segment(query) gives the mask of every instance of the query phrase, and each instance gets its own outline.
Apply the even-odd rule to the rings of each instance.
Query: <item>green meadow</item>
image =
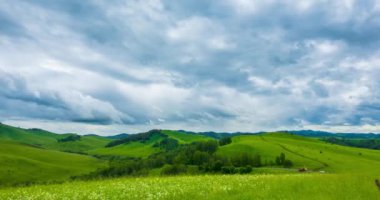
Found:
[[[79,175],[84,173],[88,173],[107,164],[105,162],[92,157],[76,154],[38,148],[26,144],[22,144],[8,141],[2,141],[0,147],[0,185],[9,185],[21,183],[25,184],[37,182],[62,181],[67,179],[71,176]]]
[[[0,199],[147,199],[321,199],[380,199],[380,189],[375,185],[375,180],[380,178],[380,154],[379,150],[343,146],[326,142],[318,138],[304,137],[287,133],[270,133],[250,135],[235,135],[226,143],[220,143],[221,138],[213,138],[205,135],[166,130],[157,130],[117,140],[93,135],[79,136],[72,134],[57,134],[37,129],[23,129],[0,124]],[[280,164],[278,160],[281,154],[292,164],[287,166]],[[241,158],[245,158],[252,167],[246,170],[247,161]]]
[[[269,199],[288,200],[300,199],[319,200],[336,199],[359,200],[380,199],[380,195],[378,189],[374,186],[372,176],[353,176],[326,174],[282,174],[280,175],[216,175],[194,176],[156,177],[132,178],[123,178],[83,182],[70,182],[62,184],[46,185],[40,185],[22,188],[10,188],[1,190],[0,195],[0,199],[32,199],[39,200],[62,199],[92,199],[96,200],[109,199],[187,199],[234,199],[238,200],[251,199]]]

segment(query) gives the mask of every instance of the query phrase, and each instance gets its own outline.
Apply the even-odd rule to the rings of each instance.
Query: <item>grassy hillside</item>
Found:
[[[358,200],[371,199],[380,199],[380,194],[373,181],[375,177],[367,176],[348,176],[324,174],[294,174],[292,175],[218,175],[194,176],[158,177],[112,179],[99,181],[79,182],[73,182],[57,185],[52,185],[34,186],[26,188],[12,188],[0,190],[0,199],[21,199],[26,198],[32,200],[73,199],[155,199],[182,199],[186,200],[201,199],[214,200],[225,199],[247,200],[250,199],[272,199],[291,200],[298,199],[319,200],[342,199]]]
[[[161,132],[166,135],[173,139],[175,139],[180,142],[178,143],[184,144],[199,141],[205,141],[213,139],[213,138],[201,135],[192,134],[188,133],[182,133],[177,131],[167,130],[162,130]]]
[[[270,162],[275,160],[276,156],[282,153],[285,153],[287,158],[294,162],[294,168],[306,167],[310,169],[319,170],[323,170],[329,172],[379,172],[380,170],[373,166],[380,166],[380,152],[375,150],[363,149],[356,148],[337,145],[326,143],[317,139],[309,138],[289,134],[275,133],[270,134],[254,135],[245,135],[233,137],[231,144],[221,147],[218,151],[218,155],[223,155],[232,156],[244,152],[250,152],[260,154],[262,158],[263,162]]]
[[[111,156],[116,156],[137,157],[146,157],[154,153],[159,151],[159,149],[153,147],[153,142],[142,143],[140,142],[130,142],[132,143],[118,145],[113,147],[105,148],[100,148],[88,151],[86,152],[92,155]]]
[[[213,140],[213,138],[208,137],[201,135],[189,134],[181,133],[176,131],[166,130],[161,130],[158,132],[162,134],[153,134],[148,140],[127,142],[115,146],[109,147],[99,148],[87,151],[91,155],[114,156],[139,157],[146,157],[154,153],[161,151],[161,150],[153,145],[159,142],[165,138],[165,136],[177,140],[181,144],[186,144],[198,141],[202,141]]]
[[[59,150],[62,151],[74,152],[87,153],[92,150],[100,148],[102,148],[111,141],[113,140],[106,138],[105,138],[98,136],[81,136],[81,139],[76,141],[64,142],[56,142],[49,144],[45,145],[46,148]]]
[[[1,140],[14,141],[20,142],[37,146],[44,146],[44,145],[57,142],[57,139],[63,138],[66,136],[64,135],[60,135],[41,130],[37,129],[23,129],[10,126],[4,124],[0,124],[0,138]]]
[[[94,158],[82,155],[75,154],[43,149],[14,142],[8,141],[1,141],[0,146],[0,185],[9,185],[17,183],[34,182],[58,180],[65,180],[71,176],[89,173],[105,165],[105,163]]]
[[[46,131],[39,129],[23,129],[10,126],[2,124],[0,124],[0,141],[12,141],[31,145],[47,149],[63,151],[76,152],[85,153],[90,150],[99,148],[103,147],[113,139],[96,136],[88,135],[90,136],[81,136],[79,140],[76,141],[62,142],[57,141],[67,137],[72,134],[57,134]]]
[[[109,147],[100,148],[88,151],[89,154],[96,155],[117,156],[136,157],[145,157],[151,155],[151,154],[159,151],[159,149],[153,147],[154,143],[158,142],[158,141],[162,140],[162,137],[158,135],[154,135],[151,137],[146,141],[136,141],[124,143],[115,146]]]
[[[176,168],[174,163],[166,163],[161,167],[144,168],[157,176],[141,178],[124,178],[93,181],[77,181],[54,185],[37,185],[29,187],[0,189],[0,199],[26,198],[31,199],[166,199],[301,199],[307,198],[312,199],[380,199],[380,194],[374,183],[374,179],[380,179],[380,151],[338,145],[325,142],[315,138],[308,138],[287,133],[268,133],[257,135],[240,135],[232,137],[232,142],[223,146],[218,146],[213,138],[201,135],[184,133],[166,130],[156,130],[151,134],[143,134],[139,137],[129,140],[125,138],[113,146],[105,147],[109,142],[114,140],[97,136],[84,136],[77,140],[62,142],[57,141],[70,135],[60,135],[36,129],[30,130],[16,128],[0,124],[0,185],[24,182],[64,180],[71,176],[86,174],[100,167],[106,166],[106,163],[88,156],[56,151],[59,150],[77,152],[83,152],[94,155],[132,157],[145,158],[135,162],[130,160],[125,163],[121,160],[116,160],[117,168],[104,168],[108,173],[117,170],[135,169],[147,163],[153,165],[168,160],[176,162],[199,159],[188,166],[180,166]],[[222,175],[223,170],[215,172],[203,171],[203,173],[215,173],[214,175],[163,177],[156,177],[164,170],[185,170],[180,173],[187,173],[189,169],[193,169],[195,173],[200,171],[199,167],[206,168],[204,164],[194,165],[195,163],[212,157],[215,153],[208,153],[211,144],[215,144],[216,154],[222,157],[234,158],[245,153],[260,155],[263,167],[254,168],[250,175]],[[275,160],[282,153],[294,163],[291,170],[275,164]],[[177,149],[170,151],[160,148],[160,144],[165,140],[178,142]],[[298,168],[306,168],[314,170],[308,173],[298,173]],[[191,144],[191,142],[209,141],[201,143]],[[143,162],[149,157],[151,162]],[[153,158],[148,156],[157,152]],[[210,146],[204,146],[207,142]]]

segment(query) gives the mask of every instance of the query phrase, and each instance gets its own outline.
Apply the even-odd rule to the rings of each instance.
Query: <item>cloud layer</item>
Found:
[[[238,0],[200,1],[149,0],[115,1],[97,0],[87,1],[65,0],[60,1],[37,0],[29,1],[18,0],[1,2],[0,10],[0,120],[14,125],[56,127],[50,129],[58,132],[69,131],[90,132],[111,131],[115,132],[128,131],[135,132],[157,127],[180,129],[228,131],[251,131],[285,129],[318,128],[340,131],[344,127],[350,127],[357,132],[374,131],[380,132],[380,56],[380,3],[374,0],[314,1],[260,1]]]

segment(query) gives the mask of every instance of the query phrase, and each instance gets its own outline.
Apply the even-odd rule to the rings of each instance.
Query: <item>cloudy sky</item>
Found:
[[[380,0],[312,0],[308,1],[240,0],[95,0],[82,1],[74,0],[0,0],[0,121],[16,126],[45,128],[51,131],[108,134],[123,132],[133,133],[155,128],[184,129],[198,131],[251,131],[293,129],[311,129],[352,132],[380,132]]]

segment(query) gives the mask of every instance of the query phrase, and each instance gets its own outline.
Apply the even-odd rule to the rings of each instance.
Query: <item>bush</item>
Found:
[[[238,173],[239,170],[236,168],[232,166],[225,166],[221,168],[221,172],[224,174],[234,174]]]
[[[252,172],[252,167],[250,166],[245,166],[247,167],[243,167],[239,168],[239,173],[242,174],[247,174],[251,172]]]
[[[186,173],[187,169],[188,168],[184,165],[165,165],[162,169],[161,174],[164,175],[174,175],[182,173]]]

